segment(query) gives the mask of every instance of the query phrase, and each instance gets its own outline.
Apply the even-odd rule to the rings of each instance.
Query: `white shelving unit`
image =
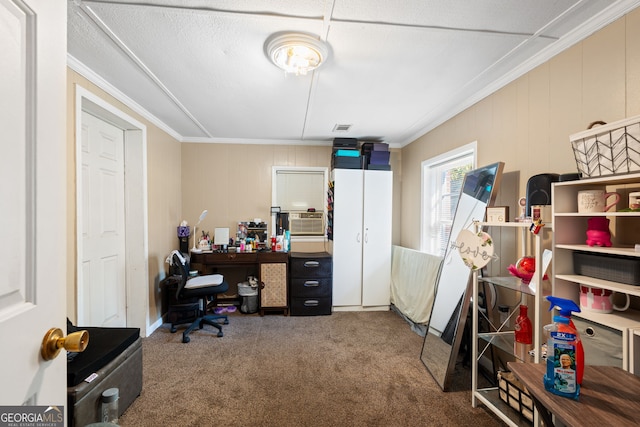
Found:
[[[521,280],[512,276],[488,277],[479,277],[478,272],[473,272],[472,349],[472,406],[476,407],[479,401],[493,412],[509,426],[530,426],[531,424],[516,411],[500,399],[499,392],[499,387],[478,388],[478,365],[485,352],[493,346],[513,355],[514,331],[506,329],[505,325],[493,325],[494,332],[478,333],[478,327],[481,313],[477,296],[480,282],[487,282],[507,291],[520,292],[522,302],[529,296],[533,296],[533,307],[529,306],[528,314],[531,319],[534,332],[533,342],[534,356],[522,362],[532,362],[539,363],[542,334],[541,315],[541,309],[543,300],[542,243],[544,233],[549,232],[549,227],[543,227],[537,235],[530,232],[530,223],[507,222],[503,223],[491,223],[483,222],[476,225],[480,227],[503,227],[512,228],[521,233],[521,254],[524,254],[527,243],[533,240],[536,263],[535,273],[532,282],[537,284],[535,292],[528,284],[523,284]],[[538,414],[534,412],[534,425],[539,425]],[[518,313],[513,313],[511,317],[514,321]]]
[[[639,306],[640,286],[633,285],[574,274],[573,252],[578,251],[592,254],[613,255],[635,258],[640,262],[640,252],[635,251],[635,243],[640,243],[640,212],[624,212],[616,211],[627,207],[628,193],[640,190],[640,173],[631,174],[591,178],[565,182],[554,183],[552,187],[553,213],[553,251],[554,255],[552,289],[555,296],[571,299],[579,305],[579,285],[584,284],[627,294],[632,297],[632,308],[626,311],[604,314],[585,311],[575,315],[576,319],[583,321],[596,336],[599,328],[612,333],[622,354],[619,367],[638,373],[638,368],[634,369],[634,355],[640,354],[640,349],[632,347],[639,342],[636,331],[640,329],[640,311],[634,308]],[[578,213],[577,204],[577,195],[580,190],[599,189],[618,192],[621,196],[619,204],[607,213]],[[588,246],[586,242],[587,219],[592,217],[606,217],[610,222],[612,247]],[[586,364],[598,349],[591,350],[586,347],[590,337],[584,337]],[[611,359],[607,364],[617,364],[616,360]]]

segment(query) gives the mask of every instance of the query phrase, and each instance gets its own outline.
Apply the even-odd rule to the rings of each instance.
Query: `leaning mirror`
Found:
[[[472,229],[474,220],[483,221],[485,217],[486,207],[492,205],[501,179],[504,163],[499,162],[468,172],[465,176],[451,226],[449,241],[436,283],[436,293],[421,353],[421,360],[443,390],[446,391],[449,387],[456,361],[469,306],[469,299],[467,292],[471,277],[471,270],[455,252],[454,244],[460,232],[464,229]]]

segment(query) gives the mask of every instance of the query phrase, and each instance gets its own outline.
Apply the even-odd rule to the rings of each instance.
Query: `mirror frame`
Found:
[[[461,230],[472,226],[474,220],[484,221],[486,214],[486,208],[493,205],[499,188],[504,167],[504,162],[498,162],[467,172],[463,181],[452,225],[447,248],[437,276],[435,296],[425,334],[420,359],[443,391],[448,391],[459,351],[461,341],[466,322],[470,299],[469,297],[472,275],[472,271],[464,263],[450,266],[460,271],[449,270],[450,260],[455,250],[454,244],[458,234]],[[461,290],[461,294],[445,328],[439,334],[431,325],[435,311],[445,309],[447,313],[452,308],[450,303],[439,301],[438,297],[452,299],[458,296],[444,294],[450,289],[442,286],[440,282],[445,270],[457,273],[457,280],[466,284],[459,287],[454,292]],[[488,171],[494,170],[490,190],[487,186],[479,191],[476,182],[471,182],[471,177],[480,177]],[[484,204],[480,213],[477,202],[470,208],[462,199],[465,194]],[[475,194],[470,194],[469,185],[473,185]],[[460,269],[460,264],[464,269]],[[481,201],[485,198],[486,202]]]

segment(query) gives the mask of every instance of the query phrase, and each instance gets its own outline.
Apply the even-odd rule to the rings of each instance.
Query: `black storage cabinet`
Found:
[[[290,301],[290,316],[330,315],[332,311],[332,258],[330,254],[325,252],[307,253],[293,251],[290,255],[290,287],[289,291]]]

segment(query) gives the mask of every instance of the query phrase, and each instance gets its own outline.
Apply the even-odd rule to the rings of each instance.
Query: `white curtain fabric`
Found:
[[[414,322],[419,324],[423,324],[428,322],[435,295],[436,282],[439,268],[442,261],[442,257],[432,255],[415,250],[393,245],[392,250],[391,287],[391,301],[401,313]]]

